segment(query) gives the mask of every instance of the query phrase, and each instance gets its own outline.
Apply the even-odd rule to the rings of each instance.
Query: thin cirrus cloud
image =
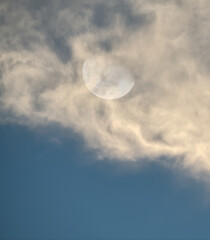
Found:
[[[0,8],[0,47],[1,51],[0,60],[0,94],[1,122],[12,121],[28,125],[47,125],[51,123],[57,123],[68,129],[73,129],[84,137],[89,147],[97,150],[98,158],[107,158],[125,161],[157,161],[161,162],[162,156],[166,157],[168,163],[190,171],[195,176],[200,176],[204,173],[210,173],[210,133],[209,129],[210,117],[210,73],[209,69],[210,57],[210,8],[208,0],[192,1],[120,1],[116,0],[110,1],[31,1],[1,1]],[[91,94],[87,89],[82,78],[82,65],[86,58],[94,56],[104,57],[104,61],[113,59],[130,70],[135,78],[135,86],[129,94],[123,98],[112,101],[102,100]]]

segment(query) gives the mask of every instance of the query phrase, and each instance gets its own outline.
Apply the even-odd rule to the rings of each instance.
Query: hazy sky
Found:
[[[1,218],[4,228],[0,232],[0,238],[37,238],[53,236],[53,227],[60,220],[63,224],[56,233],[56,237],[102,237],[123,237],[119,230],[125,231],[125,236],[139,237],[210,237],[210,231],[206,230],[206,225],[210,218],[208,198],[208,193],[202,194],[198,189],[203,187],[208,191],[210,167],[210,133],[209,129],[210,117],[210,5],[208,0],[156,0],[109,0],[69,0],[54,1],[30,0],[8,1],[0,0],[0,118],[2,162],[2,178],[1,193],[6,196],[2,201],[1,208],[5,211]],[[100,58],[103,64],[114,62],[128,70],[135,82],[134,86],[126,96],[113,100],[104,100],[92,94],[85,85],[82,74],[83,64],[89,58]],[[39,191],[33,192],[29,186],[18,189],[12,184],[17,173],[17,187],[28,183],[32,187],[42,186],[37,171],[39,165],[43,182],[49,181],[48,176],[53,183],[65,170],[66,181],[62,180],[66,189],[60,190],[60,185],[49,191],[49,195],[44,193],[44,200],[51,201],[51,195],[62,196],[62,202],[53,202],[52,209],[60,208],[60,203],[67,207],[67,202],[63,203],[63,198],[71,199],[68,189],[72,191],[75,207],[78,211],[68,218],[62,218],[66,208],[52,216],[48,205],[43,207],[46,219],[41,226],[35,227],[42,215],[41,198],[33,198]],[[154,203],[157,209],[160,204],[163,215],[160,219],[159,234],[148,235],[150,231],[138,232],[138,221],[150,225],[155,213],[151,211],[144,219],[139,220],[143,206],[139,210],[135,194],[139,197],[146,194],[144,202],[146,209],[150,208],[151,198],[162,199]],[[92,191],[85,197],[97,196],[101,199],[89,204],[96,207],[98,222],[92,217],[92,224],[73,219],[77,214],[83,219],[86,211],[91,220],[91,212],[87,201],[82,208],[77,200],[84,197],[80,185],[76,180],[86,176],[88,186],[101,181],[100,193],[96,196]],[[192,199],[187,207],[193,212],[191,217],[187,212],[186,222],[193,216],[196,220],[184,230],[175,234],[176,220],[172,224],[171,230],[164,235],[164,225],[169,217],[169,211],[179,222],[183,215],[188,196]],[[131,196],[127,201],[129,206],[134,201],[133,213],[127,212],[125,223],[119,224],[121,212],[115,211],[117,201],[127,194]],[[110,234],[103,229],[108,222],[109,216],[102,211],[106,193],[113,194],[118,187],[120,192],[108,203],[112,225],[116,225],[116,234]],[[114,176],[113,187],[109,178],[112,167],[125,172],[130,177]],[[20,200],[29,199],[28,210],[15,202],[13,195]],[[173,212],[162,205],[164,201],[172,201],[176,206]],[[180,192],[184,181],[191,181],[186,188],[190,192],[183,196]],[[157,183],[151,196],[147,193],[151,185],[150,178],[154,178]],[[49,216],[56,221],[45,228],[52,229],[51,236],[44,227]],[[67,231],[69,218],[73,224],[74,234]],[[26,234],[23,225],[36,215],[36,219],[28,223]],[[67,186],[70,180],[75,181],[74,190]],[[100,230],[96,235],[92,234],[95,223]],[[193,209],[198,195],[201,196],[197,208]],[[30,212],[33,204],[39,212]],[[175,185],[171,184],[169,180],[178,178]],[[164,190],[160,183],[169,181]],[[126,208],[126,201],[123,197],[122,209]],[[202,216],[202,228],[197,224]],[[129,235],[132,231],[132,223],[136,234]],[[10,151],[19,152],[17,158]],[[86,234],[79,235],[86,226]],[[140,216],[135,218],[135,207]],[[127,180],[128,184],[123,193],[123,187]],[[129,231],[124,227],[130,222]],[[103,172],[101,179],[98,170]],[[28,199],[24,194],[29,191]],[[24,177],[19,179],[21,171]],[[205,210],[201,206],[205,201]],[[39,140],[33,141],[35,135]],[[32,170],[32,176],[27,172]],[[176,207],[181,210],[176,213]],[[61,235],[62,229],[66,234]],[[15,173],[15,166],[19,167]],[[195,228],[189,233],[190,228]],[[106,215],[107,219],[101,219]],[[58,167],[60,172],[56,173]]]

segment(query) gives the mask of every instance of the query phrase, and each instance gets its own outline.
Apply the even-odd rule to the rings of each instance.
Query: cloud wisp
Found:
[[[0,105],[2,121],[13,120],[26,125],[46,125],[52,123],[59,123],[62,127],[73,129],[84,137],[89,147],[97,150],[98,158],[104,158],[117,159],[123,161],[161,161],[162,155],[168,159],[168,163],[191,171],[194,176],[200,176],[204,173],[210,173],[210,133],[209,129],[210,115],[210,73],[209,69],[210,57],[210,7],[208,1],[203,0],[195,1],[120,1],[116,0],[110,1],[33,1],[1,1],[0,8]],[[113,60],[129,69],[135,78],[135,87],[126,97],[112,101],[102,100],[91,94],[87,89],[82,78],[82,65],[86,59],[95,56],[100,56],[106,61]]]

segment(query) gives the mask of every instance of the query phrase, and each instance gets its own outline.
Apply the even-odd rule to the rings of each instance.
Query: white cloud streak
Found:
[[[2,23],[0,27],[0,47],[1,51],[0,62],[1,77],[0,84],[1,91],[0,104],[5,119],[10,118],[22,123],[35,125],[57,123],[66,128],[73,129],[84,137],[89,147],[96,149],[99,158],[112,158],[124,161],[161,161],[161,156],[167,157],[168,163],[191,171],[194,176],[200,176],[204,173],[210,173],[210,73],[209,69],[210,57],[210,8],[208,0],[194,1],[138,1],[122,2],[120,8],[119,1],[86,1],[70,2],[68,6],[60,6],[66,2],[53,2],[36,10],[34,6],[25,6],[22,1],[0,3],[0,10]],[[136,80],[134,89],[124,98],[112,101],[102,100],[91,94],[87,89],[82,78],[82,65],[85,59],[94,56],[102,56],[106,59],[113,59],[129,68]],[[97,15],[103,8],[107,9],[104,16]]]

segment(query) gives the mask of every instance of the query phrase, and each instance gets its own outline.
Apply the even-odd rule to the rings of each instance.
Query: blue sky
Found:
[[[154,239],[209,239],[210,235],[209,225],[210,217],[210,203],[203,184],[184,177],[179,176],[174,172],[154,164],[149,165],[139,170],[133,170],[127,166],[104,161],[96,162],[93,153],[85,148],[76,134],[61,144],[50,142],[49,138],[59,135],[56,130],[41,130],[37,133],[24,127],[7,125],[0,128],[0,148],[1,152],[0,171],[0,196],[0,222],[1,228],[0,239],[132,239],[143,239],[147,238]]]
[[[0,239],[175,239],[210,239],[210,196],[209,192],[210,172],[210,107],[210,67],[210,5],[208,0],[156,0],[59,0],[0,0]]]

